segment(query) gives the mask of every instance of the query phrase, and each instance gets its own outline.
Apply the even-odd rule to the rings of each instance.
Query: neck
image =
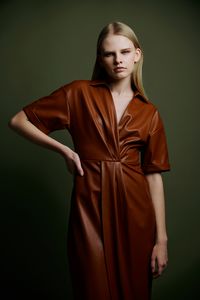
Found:
[[[118,80],[114,80],[109,82],[109,85],[111,92],[115,93],[119,95],[121,94],[125,94],[132,93],[133,91],[131,85],[131,78],[123,78],[125,79]]]

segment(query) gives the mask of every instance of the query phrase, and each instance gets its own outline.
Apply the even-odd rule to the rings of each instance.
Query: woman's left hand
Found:
[[[168,258],[167,248],[167,244],[166,242],[162,243],[158,243],[160,242],[156,243],[153,249],[151,259],[151,266],[153,277],[154,279],[160,276],[163,272],[167,266]]]

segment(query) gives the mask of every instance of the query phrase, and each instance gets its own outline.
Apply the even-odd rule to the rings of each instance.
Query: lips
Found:
[[[114,72],[121,72],[125,70],[127,68],[121,67],[116,67],[115,69],[114,67]]]

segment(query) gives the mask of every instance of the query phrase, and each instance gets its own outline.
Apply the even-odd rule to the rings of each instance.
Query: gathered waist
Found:
[[[121,158],[123,159],[118,158],[114,159],[108,158],[81,158],[80,156],[80,160],[83,161],[92,161],[107,162],[114,162],[127,163],[131,163],[136,165],[140,165],[140,163],[134,159],[131,160],[129,157],[129,159]]]
[[[122,169],[123,167],[123,165],[132,169],[136,172],[144,175],[144,173],[141,165],[140,162],[133,159],[127,158],[129,159],[122,158],[124,159],[120,159],[102,158],[80,158],[81,162],[84,163],[89,164],[93,162],[98,164],[101,168],[104,168],[105,165],[109,166],[110,170],[118,169],[118,168]]]
[[[125,151],[112,153],[111,155],[108,155],[102,152],[91,153],[91,151],[88,151],[88,153],[79,153],[80,160],[84,163],[84,162],[89,164],[93,162],[96,163],[100,165],[105,164],[111,165],[111,168],[118,165],[122,167],[123,165],[128,167],[129,166],[132,168],[137,170],[138,172],[143,173],[141,162],[140,151],[137,150],[139,149],[134,148],[127,151]]]

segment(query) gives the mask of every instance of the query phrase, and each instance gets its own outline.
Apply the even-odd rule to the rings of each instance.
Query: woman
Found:
[[[146,97],[142,83],[142,72],[143,54],[136,36],[130,27],[120,22],[115,22],[107,25],[100,33],[97,45],[97,55],[92,80],[76,80],[61,87],[50,95],[39,99],[28,105],[11,119],[10,126],[25,137],[36,143],[59,153],[64,157],[68,169],[73,175],[73,186],[68,233],[68,254],[75,299],[100,300],[150,300],[151,294],[152,279],[161,275],[167,265],[167,237],[165,221],[165,213],[164,194],[161,173],[170,169],[165,133],[162,121],[158,110]],[[75,151],[52,138],[48,135],[52,130],[67,129],[72,137]]]

